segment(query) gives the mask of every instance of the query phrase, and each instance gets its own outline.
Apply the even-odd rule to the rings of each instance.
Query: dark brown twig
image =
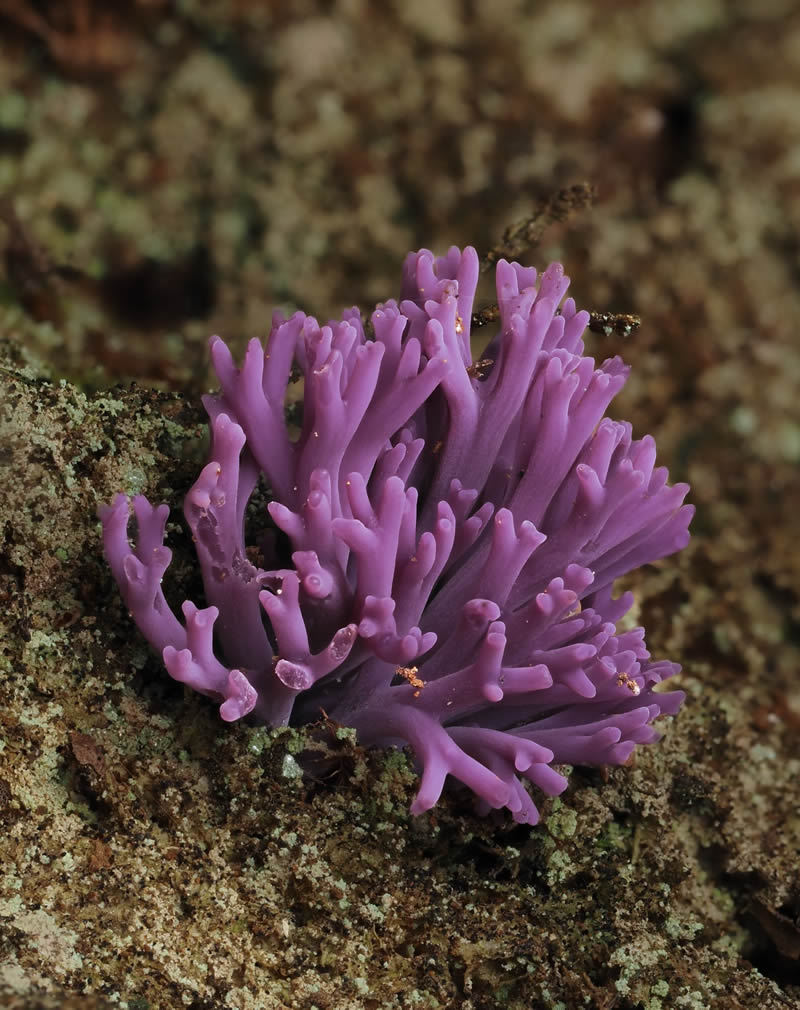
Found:
[[[586,181],[560,190],[542,202],[530,217],[522,220],[506,229],[500,242],[486,253],[481,262],[481,272],[485,273],[501,258],[513,259],[518,257],[526,250],[536,245],[551,224],[567,220],[593,203],[596,195],[595,187]]]
[[[474,330],[481,328],[489,323],[497,321],[500,317],[500,312],[498,304],[493,304],[482,308],[474,312],[471,317],[471,329]]]
[[[494,359],[489,358],[485,358],[475,362],[467,368],[467,374],[472,378],[483,379],[485,376],[485,369],[487,369],[494,363]]]
[[[608,336],[615,335],[625,338],[630,336],[641,326],[641,319],[638,315],[627,313],[610,313],[590,312],[590,319],[588,327],[590,331]]]
[[[641,317],[635,314],[627,313],[610,313],[591,311],[588,329],[592,332],[608,336],[615,335],[624,338],[631,336],[641,325]],[[484,307],[473,313],[471,319],[471,329],[474,331],[501,318],[498,304],[492,304]]]
[[[577,212],[591,205],[596,195],[596,190],[592,184],[585,182],[558,191],[540,204],[532,216],[507,228],[500,243],[488,251],[482,259],[480,264],[481,272],[486,272],[501,258],[516,258],[523,252],[537,244],[548,227],[555,222],[567,220]],[[641,319],[638,315],[627,313],[614,313],[591,311],[588,330],[607,336],[629,337],[641,326]],[[491,304],[475,311],[471,317],[471,329],[474,331],[501,318],[498,304]]]

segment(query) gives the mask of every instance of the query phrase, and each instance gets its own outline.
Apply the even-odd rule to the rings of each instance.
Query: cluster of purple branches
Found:
[[[413,813],[433,807],[449,775],[475,793],[480,810],[506,807],[518,821],[535,823],[539,815],[523,779],[556,796],[567,783],[551,764],[620,764],[637,745],[658,739],[653,720],[678,710],[683,694],[656,692],[655,686],[678,671],[674,663],[650,660],[642,629],[616,629],[633,600],[611,595],[615,578],[684,547],[693,509],[683,504],[687,485],[668,486],[651,437],[633,440],[630,425],[603,417],[628,372],[616,356],[599,365],[584,355],[581,337],[589,318],[565,295],[569,281],[558,263],[543,273],[501,260],[496,267],[499,330],[473,364],[469,329],[480,265],[474,249],[452,249],[441,259],[424,249],[405,260],[401,298],[377,306],[367,334],[357,308],[324,326],[302,313],[275,316],[267,341],[252,340],[239,368],[221,338],[211,338],[211,355],[222,391],[204,398],[213,434],[209,461],[188,494],[183,509],[199,555],[207,607],[184,602],[182,623],[170,609],[160,587],[172,553],[163,543],[169,508],[134,497],[135,545],[128,543],[129,501],[123,494],[102,511],[105,555],[135,621],[175,679],[218,701],[223,720],[248,717],[268,726],[309,723],[324,713],[356,731],[363,745],[410,747],[422,774]],[[243,542],[247,505],[261,478],[272,498],[253,547]],[[303,382],[299,431],[287,422],[287,389],[300,372]]]

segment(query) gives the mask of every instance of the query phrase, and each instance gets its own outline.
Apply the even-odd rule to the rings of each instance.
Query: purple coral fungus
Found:
[[[668,486],[666,469],[656,468],[653,438],[633,439],[630,425],[603,417],[629,370],[616,356],[598,366],[582,352],[588,313],[576,311],[562,267],[554,263],[537,279],[536,270],[500,260],[495,271],[501,325],[475,366],[470,352],[470,321],[480,265],[475,250],[453,248],[441,259],[425,249],[407,256],[400,299],[377,306],[367,335],[357,308],[324,326],[302,313],[276,316],[265,344],[252,339],[240,369],[220,338],[211,339],[211,355],[222,391],[204,398],[213,434],[209,461],[185,499],[184,512],[196,544],[208,606],[183,603],[183,624],[171,611],[159,586],[172,554],[163,544],[168,508],[135,496],[136,545],[128,541],[129,501],[123,494],[101,510],[105,554],[131,614],[174,678],[219,701],[223,720],[249,717],[269,726],[313,722],[323,709],[337,722],[355,729],[364,745],[411,747],[422,773],[413,813],[436,804],[448,775],[472,790],[481,810],[506,807],[518,821],[536,823],[539,814],[522,778],[555,796],[567,785],[552,763],[620,764],[637,745],[659,739],[652,721],[679,708],[684,695],[653,690],[679,669],[674,663],[650,660],[642,629],[616,629],[633,598],[611,596],[616,577],[684,547],[693,509],[683,503],[687,485]],[[272,499],[256,549],[244,544],[245,511],[262,476]],[[286,422],[287,390],[294,367],[304,378],[300,434]]]

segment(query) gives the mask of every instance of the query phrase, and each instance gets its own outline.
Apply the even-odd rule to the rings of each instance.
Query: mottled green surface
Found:
[[[800,17],[793,3],[540,3],[369,4],[184,2],[119,5],[128,58],[113,71],[75,74],[22,29],[0,21],[0,186],[52,264],[81,272],[34,278],[43,290],[26,299],[12,262],[0,280],[0,851],[0,999],[13,1008],[97,1007],[310,1009],[432,1007],[630,1010],[792,1008],[800,1004],[800,559],[798,553],[800,482],[800,159]],[[394,294],[400,260],[410,246],[473,242],[483,250],[540,195],[586,177],[600,187],[595,211],[549,231],[529,262],[563,257],[579,302],[591,309],[641,312],[645,323],[629,342],[589,335],[592,354],[622,353],[635,370],[614,411],[655,436],[674,477],[691,481],[698,513],[689,550],[629,578],[652,652],[682,661],[688,701],[659,746],[638,751],[633,766],[607,772],[579,770],[534,830],[476,819],[452,797],[418,820],[407,815],[415,777],[400,755],[364,754],[349,739],[305,738],[221,724],[212,705],[172,684],[130,623],[100,557],[94,508],[122,488],[173,504],[167,598],[201,595],[179,503],[203,459],[204,338],[216,330],[235,342],[264,333],[276,303],[327,313]],[[302,781],[292,756],[305,746],[318,751],[317,781]],[[132,389],[107,388],[121,376],[141,382]]]

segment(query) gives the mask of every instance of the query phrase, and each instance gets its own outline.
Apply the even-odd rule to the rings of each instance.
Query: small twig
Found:
[[[467,373],[471,378],[482,379],[484,378],[484,370],[490,367],[494,363],[494,359],[490,358],[485,358],[475,362],[467,368]]]
[[[481,262],[481,272],[485,273],[501,258],[516,259],[521,253],[537,244],[548,227],[555,222],[566,221],[579,211],[591,205],[596,195],[595,187],[586,181],[560,190],[542,202],[531,216],[507,228],[500,242],[486,253]]]
[[[516,258],[524,251],[537,244],[548,227],[553,223],[567,220],[577,212],[591,205],[596,195],[595,187],[586,181],[560,190],[541,203],[532,216],[507,228],[500,243],[485,254],[480,263],[481,272],[486,272],[501,258]],[[588,327],[590,331],[607,336],[629,337],[641,326],[641,317],[631,313],[614,313],[591,311]],[[471,318],[471,328],[473,332],[500,319],[500,307],[496,304],[490,304],[473,312]],[[478,365],[486,365],[482,362],[472,366],[479,375]]]
[[[614,335],[624,338],[629,337],[638,330],[641,324],[641,317],[635,314],[625,313],[610,313],[591,311],[588,328],[591,332],[598,333],[608,337]],[[471,327],[474,331],[500,318],[500,310],[497,303],[484,307],[473,313],[471,319]]]
[[[471,317],[471,329],[474,330],[481,328],[491,322],[497,321],[500,317],[500,312],[498,304],[493,304],[482,308],[473,313]]]
[[[590,320],[588,326],[590,331],[608,336],[615,335],[625,338],[630,336],[641,326],[641,317],[637,315],[628,313],[610,313],[590,312]]]

